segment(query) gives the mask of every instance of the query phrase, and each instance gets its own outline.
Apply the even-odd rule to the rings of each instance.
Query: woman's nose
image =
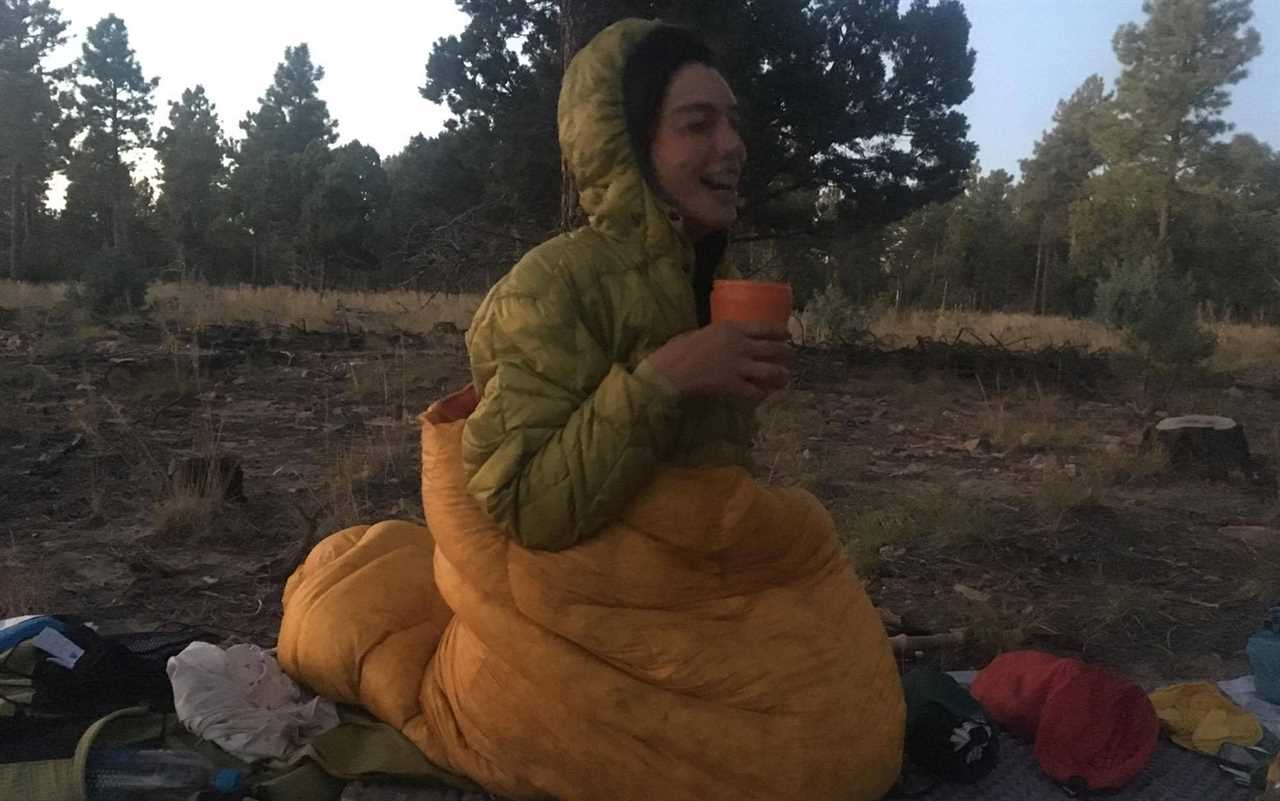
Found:
[[[745,160],[746,152],[745,144],[738,130],[732,122],[724,121],[721,125],[717,144],[722,154],[729,155],[735,155],[741,160]]]

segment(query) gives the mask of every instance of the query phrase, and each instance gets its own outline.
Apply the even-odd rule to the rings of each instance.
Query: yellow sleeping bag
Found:
[[[618,521],[584,544],[556,552],[526,550],[504,535],[466,491],[458,410],[437,404],[423,416],[423,498],[429,529],[395,521],[338,532],[320,544],[286,585],[279,660],[290,674],[329,698],[363,705],[413,739],[431,761],[512,799],[558,798],[562,801],[869,801],[883,797],[899,774],[905,710],[898,673],[880,620],[838,544],[830,517],[814,498],[801,490],[763,488],[739,468],[664,469]]]

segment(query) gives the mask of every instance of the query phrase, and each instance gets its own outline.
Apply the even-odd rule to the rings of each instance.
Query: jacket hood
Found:
[[[625,19],[606,28],[574,56],[565,74],[558,101],[559,139],[562,153],[578,185],[580,201],[592,228],[614,239],[640,242],[648,252],[667,249],[678,254],[690,246],[683,234],[680,216],[650,188],[632,147],[626,124],[623,101],[622,77],[626,60],[638,44],[661,23],[637,19]]]

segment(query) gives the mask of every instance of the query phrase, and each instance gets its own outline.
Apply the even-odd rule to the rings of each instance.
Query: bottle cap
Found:
[[[1273,607],[1268,610],[1267,616],[1263,623],[1263,627],[1274,632],[1280,632],[1280,607]]]
[[[241,783],[242,775],[240,771],[232,769],[220,769],[215,774],[212,783],[213,787],[220,793],[231,793],[238,789]]]

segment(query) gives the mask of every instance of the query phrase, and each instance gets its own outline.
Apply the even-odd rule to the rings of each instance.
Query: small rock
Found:
[[[235,386],[240,386],[247,383],[247,379],[242,376],[234,379],[231,383]]]
[[[1019,441],[1021,446],[1025,448],[1032,447],[1035,443],[1036,437],[1030,432],[1025,432],[1020,437]]]
[[[978,603],[986,603],[990,601],[990,595],[978,590],[962,584],[955,584],[953,588],[957,593],[968,600]]]
[[[878,551],[879,556],[884,559],[890,560],[899,558],[906,554],[906,549],[900,546],[886,545],[881,547]]]
[[[1245,391],[1235,386],[1231,386],[1226,392],[1227,396],[1238,399],[1246,396]]]
[[[963,442],[963,449],[972,454],[989,451],[992,444],[984,437],[977,437]]]
[[[892,434],[900,434],[906,431],[906,426],[901,424],[893,424],[888,428]]]
[[[1029,459],[1027,463],[1031,468],[1044,471],[1056,469],[1059,465],[1059,461],[1056,455],[1050,454],[1037,454]]]
[[[905,467],[894,472],[890,473],[890,477],[904,477],[922,474],[928,471],[927,466],[921,463],[911,463]]]
[[[1272,543],[1280,542],[1280,529],[1254,525],[1228,525],[1218,529],[1219,534],[1251,546],[1260,546]]]
[[[1063,468],[1066,475],[1072,478],[1076,478],[1079,472],[1078,467],[1075,463],[1069,463]]]

